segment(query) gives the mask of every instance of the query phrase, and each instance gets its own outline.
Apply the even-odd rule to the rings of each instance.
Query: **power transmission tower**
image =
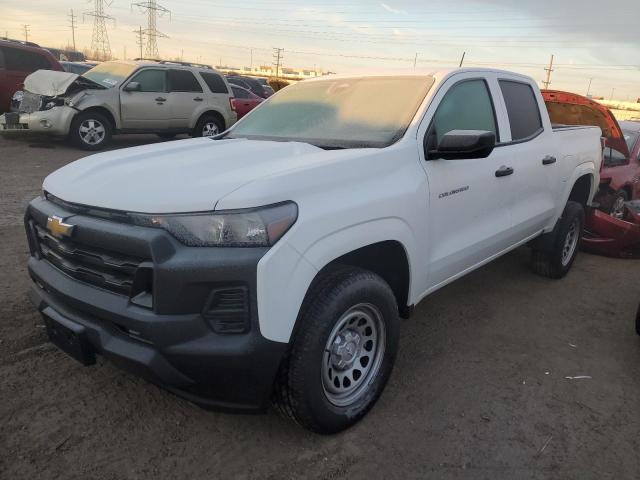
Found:
[[[168,9],[158,4],[156,0],[146,0],[132,3],[132,6],[136,6],[147,13],[147,29],[143,32],[147,39],[145,54],[145,58],[159,58],[157,42],[157,38],[168,38],[168,36],[157,30],[156,24],[158,16],[162,16],[168,13],[170,15],[171,13]]]
[[[143,58],[143,51],[144,41],[143,36],[144,38],[144,32],[141,26],[140,26],[138,30],[134,30],[137,36],[136,43],[139,47],[140,51],[139,56],[139,58]]]
[[[276,67],[276,79],[280,78],[279,77],[279,73],[282,60],[282,52],[285,50],[282,48],[273,48],[273,52],[274,64]]]
[[[25,37],[25,42],[28,42],[29,30],[30,25],[26,24],[22,24],[23,28]]]
[[[111,20],[115,25],[115,18],[104,13],[105,0],[94,0],[94,10],[90,12],[85,12],[85,15],[94,17],[93,36],[92,34],[91,50],[96,60],[109,60],[111,57],[111,50],[106,25],[106,20]],[[109,2],[107,6],[112,5]]]
[[[76,51],[75,33],[76,25],[76,20],[77,16],[74,13],[72,8],[69,15],[70,21],[70,25],[72,32],[72,34],[73,50]]]
[[[548,89],[551,82],[550,80],[553,69],[554,55],[551,55],[550,63],[548,67],[545,67],[545,71],[547,72],[546,79],[543,83],[545,89]]]

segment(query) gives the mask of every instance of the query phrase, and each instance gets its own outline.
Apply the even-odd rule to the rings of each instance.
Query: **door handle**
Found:
[[[542,164],[544,165],[548,165],[552,164],[556,162],[556,158],[552,156],[548,155],[542,159]]]
[[[166,98],[161,97],[157,97],[155,100],[155,101],[160,102],[165,102],[166,100]]]
[[[510,167],[502,166],[497,170],[495,172],[495,176],[497,177],[501,177],[508,176],[514,173],[514,169]]]
[[[197,97],[193,99],[194,101],[201,102],[203,101],[203,98],[199,97]]]

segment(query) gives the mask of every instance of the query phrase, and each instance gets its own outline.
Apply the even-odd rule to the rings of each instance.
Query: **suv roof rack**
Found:
[[[14,43],[22,44],[22,45],[34,47],[39,47],[41,46],[33,42],[19,40],[15,39],[11,39],[6,37],[0,37],[0,40],[9,42]]]
[[[134,61],[152,61],[160,64],[175,65],[188,66],[209,69],[213,70],[213,67],[209,65],[191,62],[176,61],[170,60],[164,60],[149,58],[135,58]]]

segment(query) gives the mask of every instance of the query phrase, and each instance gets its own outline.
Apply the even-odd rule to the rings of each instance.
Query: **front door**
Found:
[[[128,80],[124,85],[134,82],[139,83],[139,90],[135,91],[120,90],[122,127],[126,129],[157,131],[166,130],[169,126],[170,108],[167,103],[168,99],[167,87],[166,70],[148,68],[140,71]]]
[[[424,162],[429,184],[428,235],[428,286],[430,290],[509,247],[511,223],[510,207],[513,175],[509,174],[513,159],[505,150],[497,148],[487,158],[451,160],[432,158]],[[451,79],[443,85],[444,95],[438,94],[441,99],[426,133],[428,150],[435,147],[444,134],[453,130],[474,130],[493,131],[498,138],[498,125],[491,90],[488,82],[484,79],[463,77],[462,80]]]

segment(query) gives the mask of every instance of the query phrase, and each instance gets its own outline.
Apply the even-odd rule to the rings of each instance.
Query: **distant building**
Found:
[[[272,77],[276,77],[276,70],[275,66],[269,65],[264,65],[252,67],[239,67],[224,65],[218,65],[214,68],[226,72],[231,72],[239,74],[255,76]],[[331,73],[316,69],[300,69],[289,67],[280,67],[278,74],[279,77],[285,79],[305,79],[319,77]]]

